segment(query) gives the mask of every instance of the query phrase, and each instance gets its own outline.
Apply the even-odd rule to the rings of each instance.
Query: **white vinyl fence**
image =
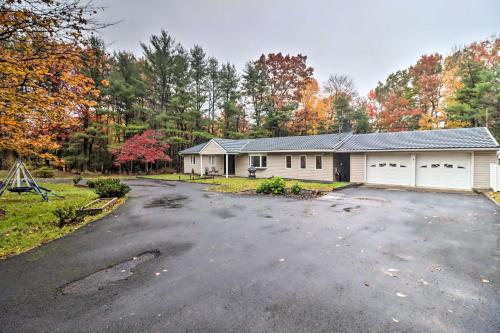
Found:
[[[490,187],[495,191],[500,191],[500,165],[492,164],[490,164]]]

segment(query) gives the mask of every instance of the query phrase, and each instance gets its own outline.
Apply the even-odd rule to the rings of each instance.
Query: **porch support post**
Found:
[[[226,157],[225,162],[225,174],[227,180],[228,177],[228,158],[229,160],[228,156],[230,155],[226,154],[225,157]]]
[[[201,153],[199,156],[200,156],[200,177],[203,177],[203,161]]]

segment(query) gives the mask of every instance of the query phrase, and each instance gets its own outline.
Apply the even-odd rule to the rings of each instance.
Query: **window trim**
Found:
[[[250,168],[252,165],[252,157],[258,156],[259,158],[259,165],[261,166],[255,166],[256,169],[266,169],[267,167],[267,154],[249,154],[248,165]],[[262,157],[265,156],[266,160],[266,165],[264,168],[262,165]]]
[[[323,170],[323,155],[315,155],[315,170]],[[321,167],[319,169],[317,166],[318,162],[317,164],[317,159],[319,156],[321,161],[320,163]]]
[[[292,169],[292,155],[285,155],[285,168],[288,169]],[[288,156],[290,159],[290,166],[288,166]]]
[[[307,156],[305,155],[300,155],[299,161],[299,165],[300,169],[307,169]],[[304,157],[304,167],[302,167],[302,157]]]
[[[191,165],[195,165],[196,163],[196,155],[190,155],[190,157],[189,164]]]

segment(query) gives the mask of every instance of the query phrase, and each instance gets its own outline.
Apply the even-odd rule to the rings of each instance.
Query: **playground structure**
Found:
[[[33,177],[28,170],[25,164],[21,160],[17,160],[13,166],[9,171],[4,179],[0,183],[0,196],[7,190],[13,193],[18,193],[19,195],[23,193],[31,193],[41,195],[44,201],[48,201],[49,196],[63,197],[50,192],[51,190],[38,185]]]

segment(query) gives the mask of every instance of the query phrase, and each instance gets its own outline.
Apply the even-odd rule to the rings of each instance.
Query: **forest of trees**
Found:
[[[161,31],[141,43],[142,53],[139,57],[127,51],[109,52],[97,32],[104,26],[92,19],[96,9],[77,1],[29,0],[20,5],[17,1],[3,0],[0,5],[0,168],[5,168],[17,157],[28,159],[34,164],[55,166],[69,170],[106,172],[134,168],[145,170],[152,167],[180,167],[178,151],[214,137],[238,138],[317,134],[338,132],[343,121],[348,119],[357,133],[481,126],[487,126],[499,140],[500,136],[500,39],[496,36],[458,48],[448,56],[437,54],[422,55],[414,65],[391,74],[365,97],[357,92],[352,79],[346,75],[332,73],[328,81],[321,85],[314,77],[314,69],[308,65],[308,56],[277,53],[262,54],[258,59],[250,59],[242,70],[205,53],[202,47],[181,45],[166,31]],[[141,154],[140,142],[158,154]]]

